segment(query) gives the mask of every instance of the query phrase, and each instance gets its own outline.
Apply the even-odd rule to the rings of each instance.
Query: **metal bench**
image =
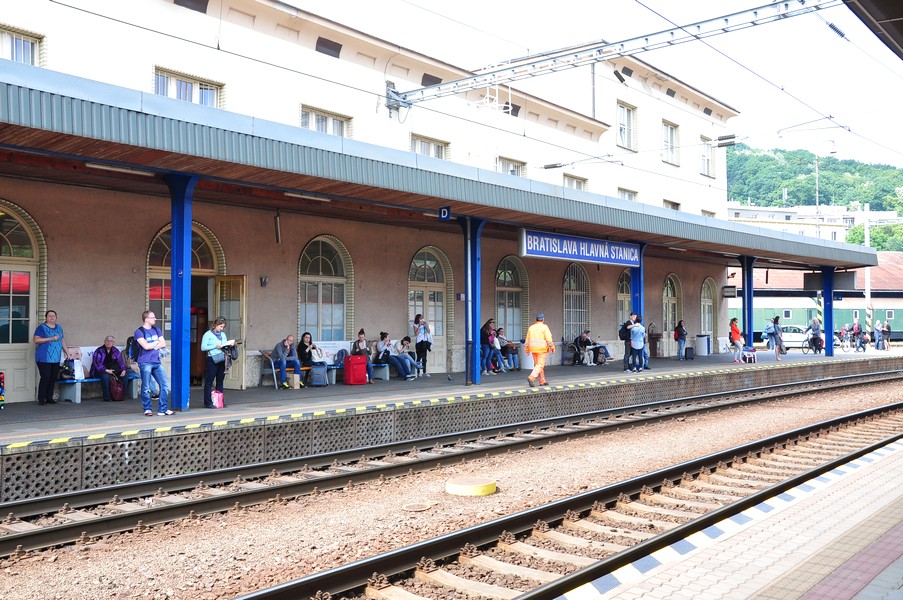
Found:
[[[274,382],[274,387],[279,390],[279,383],[278,370],[275,365],[275,361],[272,357],[272,351],[260,350],[260,354],[269,361],[270,369]],[[267,371],[261,367],[258,386],[262,386],[264,377],[267,375]],[[310,371],[312,367],[308,366],[301,366],[299,375]],[[286,365],[286,373],[288,374],[296,372],[294,366]]]

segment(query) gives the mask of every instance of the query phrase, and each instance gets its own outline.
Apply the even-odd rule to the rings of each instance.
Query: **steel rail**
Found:
[[[238,600],[289,600],[312,597],[319,593],[338,595],[364,587],[375,573],[389,577],[414,570],[421,558],[439,560],[458,555],[466,543],[479,547],[495,543],[503,532],[518,534],[532,529],[538,520],[550,523],[561,522],[569,512],[586,512],[597,502],[610,505],[623,495],[635,497],[645,488],[658,489],[667,482],[677,483],[688,475],[698,475],[722,463],[730,465],[746,456],[759,455],[773,448],[785,446],[798,439],[807,439],[815,434],[851,423],[903,410],[903,403],[896,403],[821,422],[721,451],[554,502],[345,565],[241,596]],[[603,566],[593,565],[542,587],[519,597],[534,600],[558,598],[563,593],[598,577],[641,556],[758,503],[799,483],[902,437],[898,434],[877,443],[799,475],[723,507],[640,544],[602,561]]]

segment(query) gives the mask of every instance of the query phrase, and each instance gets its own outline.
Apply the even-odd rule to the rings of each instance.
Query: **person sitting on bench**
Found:
[[[590,336],[590,330],[586,330],[574,340],[574,344],[576,351],[574,355],[574,365],[583,364],[590,366],[595,366],[599,361],[599,345],[595,344]]]
[[[103,401],[108,402],[112,401],[111,390],[111,378],[117,378],[124,388],[126,381],[125,377],[126,373],[125,362],[119,349],[115,347],[115,338],[109,335],[105,337],[103,345],[94,350],[93,356],[90,377],[99,377],[101,382]]]
[[[287,381],[286,370],[286,366],[293,366],[296,375],[300,377],[301,371],[301,363],[296,352],[294,344],[294,336],[290,334],[274,347],[271,354],[274,364],[279,367],[279,386],[284,389],[288,389],[292,387]],[[304,387],[303,382],[299,382],[299,387]],[[310,333],[304,334],[310,337]]]

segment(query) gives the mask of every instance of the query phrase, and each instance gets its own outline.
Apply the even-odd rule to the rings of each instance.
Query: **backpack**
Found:
[[[334,357],[334,365],[339,366],[343,366],[345,357],[348,355],[348,351],[344,349],[339,349],[336,353]]]
[[[134,336],[130,336],[127,340],[123,354],[123,359],[127,361],[137,361],[141,348]]]
[[[623,341],[628,341],[630,338],[630,333],[627,327],[627,322],[625,322],[621,327],[619,331],[619,339]]]
[[[861,330],[861,328],[859,324],[857,323],[853,325],[852,331],[854,335],[859,334]]]
[[[766,326],[763,332],[767,335],[773,334],[775,332],[773,323],[769,322]]]
[[[680,337],[679,330],[676,328],[675,328],[674,333],[674,341],[679,341],[679,335]]]

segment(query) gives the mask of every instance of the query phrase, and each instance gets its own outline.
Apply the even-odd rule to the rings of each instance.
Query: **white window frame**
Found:
[[[24,32],[8,29],[0,29],[0,58],[33,66],[39,66],[41,57],[41,38]],[[29,47],[27,60],[21,53],[23,48],[15,48],[16,44],[24,46],[26,43]]]
[[[222,92],[223,84],[198,78],[166,69],[156,68],[155,72],[154,93],[162,96],[181,100],[204,106],[216,108],[221,108]]]
[[[443,160],[447,160],[449,143],[430,138],[412,134],[411,139],[411,152],[421,155],[429,156]]]
[[[895,320],[895,313],[894,309],[886,309],[885,312],[885,320]]]
[[[578,177],[566,174],[563,174],[563,183],[564,187],[583,191],[587,191],[587,186],[588,180],[585,178]]]
[[[662,121],[662,161],[679,167],[679,130],[677,125],[666,121]]]
[[[681,205],[680,203],[668,200],[663,200],[663,207],[669,209],[677,211],[681,211]]]
[[[498,172],[520,177],[526,177],[526,163],[512,159],[499,156],[497,159],[496,170]]]
[[[784,309],[783,312],[782,319],[783,319],[785,323],[792,320],[792,310],[788,309]]]
[[[714,177],[713,164],[713,149],[714,147],[711,139],[700,137],[700,151],[700,174],[701,174],[707,177]]]
[[[636,149],[635,139],[636,127],[636,108],[624,103],[619,102],[617,107],[618,133],[616,144],[621,147],[632,150]]]
[[[620,199],[632,202],[637,202],[638,197],[638,193],[634,191],[623,188],[618,188],[618,196]]]
[[[302,106],[300,116],[299,123],[299,127],[339,137],[350,137],[350,130],[351,118],[327,111],[306,106]]]

